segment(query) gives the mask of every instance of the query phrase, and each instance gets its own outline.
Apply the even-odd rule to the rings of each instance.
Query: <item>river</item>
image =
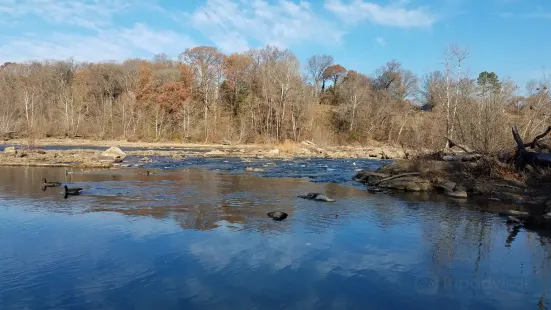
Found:
[[[141,168],[90,170],[55,168],[0,167],[0,309],[393,309],[548,309],[551,299],[551,239],[540,234],[508,226],[503,218],[489,212],[482,212],[473,203],[421,194],[392,194],[370,193],[361,185],[350,180],[357,168],[375,169],[381,162],[365,160],[244,161],[237,159],[190,159],[182,161],[160,160]],[[83,195],[64,198],[62,187],[40,190],[42,177],[83,189]],[[315,202],[295,197],[306,192],[321,192],[337,200],[331,203]],[[288,218],[280,222],[274,221],[265,214],[276,210],[288,213]],[[265,171],[246,173],[244,167],[259,167]]]

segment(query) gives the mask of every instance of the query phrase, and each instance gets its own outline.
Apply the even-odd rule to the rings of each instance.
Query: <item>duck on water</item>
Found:
[[[46,178],[43,178],[42,181],[43,182],[42,185],[44,187],[54,187],[61,186],[61,183],[59,182],[48,182]]]
[[[61,183],[59,182],[49,182],[45,179],[47,178],[43,178],[41,187],[42,191],[46,191],[47,187],[54,187],[61,186]]]
[[[66,198],[71,195],[81,195],[82,189],[83,188],[69,188],[65,185],[64,187],[65,191],[65,198]]]

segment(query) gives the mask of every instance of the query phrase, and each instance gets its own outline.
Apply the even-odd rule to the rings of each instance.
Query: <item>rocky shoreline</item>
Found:
[[[464,200],[471,199],[491,201],[502,204],[502,209],[499,213],[507,218],[508,223],[540,228],[551,229],[551,197],[548,184],[537,183],[532,185],[528,182],[521,182],[517,180],[503,177],[477,175],[478,164],[470,162],[457,162],[438,160],[397,160],[374,171],[361,170],[352,179],[368,186],[368,190],[374,191],[391,190],[414,192],[438,192],[451,198]]]

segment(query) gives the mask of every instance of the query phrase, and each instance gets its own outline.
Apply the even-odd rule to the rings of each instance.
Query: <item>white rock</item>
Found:
[[[101,156],[106,157],[116,158],[119,157],[123,160],[126,156],[126,152],[125,154],[120,148],[116,147],[111,147],[105,151],[101,154]]]
[[[4,151],[2,152],[7,153],[16,153],[15,147],[11,146],[9,147],[5,147]]]

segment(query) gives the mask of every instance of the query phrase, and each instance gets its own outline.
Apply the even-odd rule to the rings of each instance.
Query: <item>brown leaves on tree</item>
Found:
[[[340,79],[346,75],[347,71],[347,69],[342,66],[338,64],[336,64],[328,67],[324,70],[323,75],[323,79],[326,80],[332,80],[334,85],[336,85],[339,80]]]
[[[150,106],[152,104],[158,104],[170,112],[177,112],[183,106],[185,101],[190,97],[193,79],[193,75],[190,67],[184,64],[180,65],[178,68],[179,79],[175,81],[162,81],[159,77],[155,78],[154,72],[149,62],[142,62],[139,67],[139,73],[136,94],[136,99],[143,102],[146,106]]]
[[[222,70],[223,68],[224,77],[226,82],[230,88],[234,89],[236,85],[239,81],[244,79],[245,76],[248,72],[252,66],[252,60],[250,56],[242,54],[233,54],[224,58]]]

